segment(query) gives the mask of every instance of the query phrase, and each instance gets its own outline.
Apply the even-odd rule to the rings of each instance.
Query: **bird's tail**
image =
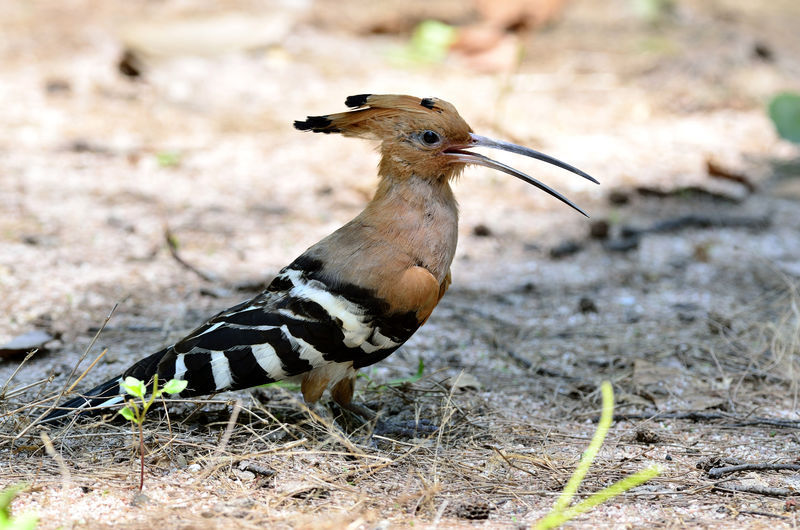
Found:
[[[121,375],[93,388],[81,396],[72,399],[58,406],[38,423],[43,424],[56,423],[69,417],[86,414],[91,415],[106,412],[108,408],[123,402],[125,398],[124,392],[120,385],[128,375],[144,381],[147,385],[157,371],[159,362],[169,350],[164,349],[141,360],[132,366]]]
[[[123,380],[122,375],[93,388],[84,394],[65,402],[57,407],[38,423],[44,424],[49,423],[55,423],[72,416],[80,414],[99,414],[109,407],[122,402],[125,398],[122,394],[120,384]]]

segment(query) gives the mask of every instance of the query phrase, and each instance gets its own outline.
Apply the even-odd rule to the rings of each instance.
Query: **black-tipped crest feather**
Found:
[[[372,94],[359,94],[357,95],[353,95],[346,98],[345,103],[346,107],[355,108],[361,107],[367,104],[367,100]]]
[[[308,116],[305,121],[296,120],[294,123],[294,127],[299,130],[304,131],[310,130],[311,132],[333,133],[341,132],[338,128],[332,126],[332,120],[326,116]]]

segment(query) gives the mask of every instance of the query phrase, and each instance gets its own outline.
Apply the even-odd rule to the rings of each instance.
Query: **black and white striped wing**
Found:
[[[279,273],[267,290],[254,298],[218,314],[169,349],[160,360],[157,369],[161,380],[186,379],[189,386],[179,395],[189,397],[227,390],[241,389],[295,377],[332,362],[352,362],[355,369],[378,362],[400,347],[419,327],[415,314],[387,314],[388,306],[367,291],[351,285],[328,285],[314,276],[319,267],[309,260],[298,259]]]

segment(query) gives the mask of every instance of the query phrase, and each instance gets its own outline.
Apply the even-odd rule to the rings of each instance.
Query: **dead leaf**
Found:
[[[451,388],[454,392],[472,390],[480,390],[481,385],[477,378],[469,373],[462,372],[454,378],[449,378],[445,381]]]

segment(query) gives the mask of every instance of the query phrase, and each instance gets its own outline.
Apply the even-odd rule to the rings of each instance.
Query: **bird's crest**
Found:
[[[379,140],[385,140],[417,130],[432,129],[443,135],[451,138],[466,137],[472,130],[460,116],[453,105],[437,98],[421,98],[404,95],[389,95],[362,94],[347,97],[344,104],[355,110],[347,112],[318,116],[308,116],[306,120],[293,122],[298,130],[326,133],[340,133],[345,136]]]
[[[405,179],[413,176],[440,183],[453,179],[469,164],[480,165],[507,173],[537,187],[586,215],[580,208],[554,189],[526,174],[484,155],[471,151],[472,148],[484,147],[507,151],[547,162],[597,183],[596,179],[581,170],[550,156],[526,147],[477,135],[461,117],[452,104],[437,98],[420,98],[403,95],[384,95],[363,94],[348,97],[344,103],[355,111],[320,116],[309,116],[305,121],[294,121],[294,127],[300,130],[327,133],[340,133],[344,135],[381,141],[381,160],[378,173],[383,178],[376,197],[392,187],[392,179]]]

